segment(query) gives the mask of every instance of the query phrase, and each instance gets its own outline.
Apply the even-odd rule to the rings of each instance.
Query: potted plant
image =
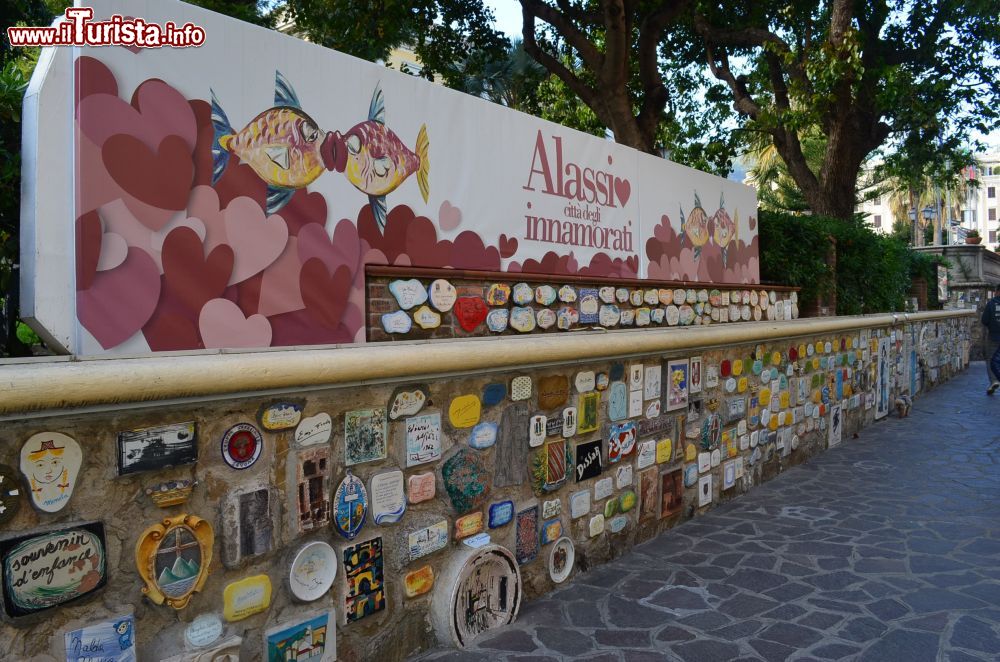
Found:
[[[973,229],[968,232],[965,239],[965,244],[970,244],[977,245],[981,243],[982,239],[979,234],[977,230]]]

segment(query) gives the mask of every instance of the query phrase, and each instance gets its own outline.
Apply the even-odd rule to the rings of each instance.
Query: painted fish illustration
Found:
[[[712,218],[712,224],[714,227],[713,238],[715,243],[720,247],[722,254],[723,267],[727,267],[727,261],[728,245],[736,240],[738,224],[738,212],[735,220],[730,217],[724,206],[724,194],[720,196],[720,207]]]
[[[380,228],[384,230],[387,212],[385,195],[397,189],[410,175],[415,173],[422,198],[426,204],[429,194],[429,162],[428,158],[429,142],[425,125],[421,125],[417,135],[415,152],[406,147],[397,135],[385,125],[384,97],[381,88],[377,85],[372,96],[367,120],[358,124],[343,134],[338,131],[324,141],[324,146],[330,141],[332,145],[330,153],[333,169],[344,173],[348,180],[359,190],[368,195],[372,211]]]
[[[212,90],[211,95],[212,120],[214,135],[212,150],[213,162],[212,185],[219,180],[234,153],[242,162],[250,166],[267,185],[267,214],[275,213],[287,204],[296,191],[315,181],[324,171],[334,169],[334,146],[332,133],[322,133],[316,122],[304,111],[292,86],[280,72],[276,70],[274,106],[260,113],[239,132],[235,131]]]
[[[686,217],[681,207],[680,212],[683,233],[680,238],[681,246],[688,239],[694,247],[694,255],[695,259],[699,258],[703,247],[709,240],[711,236],[709,230],[709,218],[701,205],[699,196],[695,192],[694,201],[695,206]]]

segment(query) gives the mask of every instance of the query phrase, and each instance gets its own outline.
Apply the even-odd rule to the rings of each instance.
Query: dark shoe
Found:
[[[1000,389],[1000,383],[993,382],[987,390],[987,395],[992,395],[996,392],[999,387]]]

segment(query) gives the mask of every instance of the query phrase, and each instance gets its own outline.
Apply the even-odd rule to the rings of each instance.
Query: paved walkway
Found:
[[[1000,659],[1000,395],[986,399],[982,362],[950,382],[916,400],[909,419],[891,418],[863,430],[859,439],[851,440],[745,495],[636,548],[617,561],[576,576],[566,587],[523,607],[517,623],[468,651],[432,651],[424,660],[536,660],[573,659],[638,661],[861,660],[875,662],[992,661]]]

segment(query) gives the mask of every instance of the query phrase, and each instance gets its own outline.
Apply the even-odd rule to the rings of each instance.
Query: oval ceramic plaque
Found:
[[[455,287],[446,280],[439,279],[432,282],[428,289],[431,303],[439,312],[447,312],[451,310],[457,298],[457,292]]]
[[[534,300],[534,291],[527,283],[517,283],[512,290],[512,299],[515,304],[524,306]]]
[[[366,519],[368,507],[368,497],[367,492],[362,481],[349,472],[338,487],[334,495],[334,523],[337,530],[345,539],[352,540],[357,536],[363,526]]]
[[[577,299],[577,293],[575,289],[568,285],[563,285],[558,292],[559,300],[565,303],[574,303]]]
[[[403,311],[396,311],[392,313],[383,314],[381,317],[382,326],[386,333],[393,334],[404,334],[409,332],[412,327],[412,322],[408,314]]]
[[[509,318],[509,310],[505,308],[498,308],[490,311],[487,315],[486,321],[488,329],[495,333],[501,333],[507,329]]]
[[[292,595],[299,600],[308,602],[316,600],[324,596],[331,588],[337,573],[337,555],[334,549],[324,541],[313,541],[303,546],[296,554],[292,561],[289,572],[289,584]]]
[[[225,462],[232,468],[242,470],[248,468],[257,462],[262,452],[263,442],[262,436],[255,426],[247,423],[240,423],[230,428],[223,437],[221,444],[221,451]]]
[[[431,329],[438,328],[441,323],[441,315],[425,305],[423,305],[414,312],[414,321],[423,329]]]
[[[550,309],[546,308],[537,311],[537,326],[543,329],[548,329],[555,325],[556,321],[556,313]]]
[[[511,309],[510,316],[510,326],[521,333],[526,333],[534,330],[536,326],[536,320],[533,308],[527,307],[516,306]]]
[[[213,643],[221,637],[224,628],[222,620],[217,613],[207,613],[198,616],[191,622],[185,630],[185,639],[188,644],[195,648],[199,648],[208,646]]]
[[[294,443],[298,446],[303,447],[326,443],[329,441],[332,430],[332,418],[328,413],[322,412],[314,416],[305,418],[301,421],[296,429]]]
[[[509,285],[502,283],[496,283],[491,285],[487,293],[487,303],[491,306],[503,306],[507,304],[510,298],[511,292],[511,288]]]
[[[83,458],[80,446],[73,438],[59,432],[44,432],[33,435],[26,441],[20,452],[20,469],[25,476],[30,490],[29,494],[35,506],[45,512],[57,512],[65,506],[72,494]],[[16,483],[11,483],[7,488],[17,488]]]
[[[427,301],[428,296],[427,291],[419,280],[415,279],[397,280],[391,282],[388,287],[389,290],[395,298],[401,309],[407,310],[420,305]]]
[[[610,286],[606,286],[599,289],[599,297],[600,301],[606,304],[614,303],[615,297],[615,289]]]
[[[621,318],[621,312],[617,305],[611,304],[606,305],[601,305],[599,313],[599,325],[607,327],[616,326],[619,322]]]

